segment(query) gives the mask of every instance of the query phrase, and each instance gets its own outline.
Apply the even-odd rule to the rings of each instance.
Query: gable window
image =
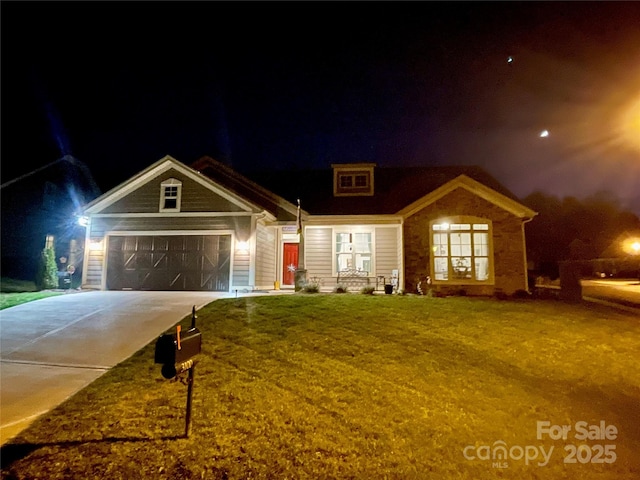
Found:
[[[160,212],[180,212],[181,191],[182,183],[174,178],[171,178],[161,183],[160,202]]]
[[[339,174],[339,181],[341,189],[359,188],[368,188],[369,186],[368,175],[364,174]]]
[[[475,218],[465,218],[456,220],[461,223],[436,222],[431,225],[432,243],[432,277],[435,282],[470,283],[479,283],[490,282],[492,278],[492,256],[490,242],[491,224],[486,220]]]
[[[335,247],[336,273],[341,271],[352,270],[356,270],[372,273],[372,236],[371,232],[335,232]]]
[[[334,196],[372,196],[374,193],[373,181],[375,164],[363,163],[355,164],[333,164],[332,166],[334,173]]]

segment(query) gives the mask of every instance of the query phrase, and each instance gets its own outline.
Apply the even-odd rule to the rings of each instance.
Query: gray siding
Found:
[[[232,290],[236,287],[252,287],[249,282],[250,272],[250,253],[248,252],[236,252],[233,258],[232,285]]]
[[[276,277],[276,229],[257,224],[256,237],[256,288],[273,288]]]
[[[103,269],[102,267],[104,259],[104,250],[90,250],[88,256],[88,263],[85,269],[84,275],[86,276],[86,280],[83,285],[90,288],[101,288],[102,276]],[[100,244],[104,247],[104,241]]]
[[[319,278],[323,286],[328,287],[333,287],[335,283],[335,277],[332,271],[332,227],[324,228],[306,228],[304,242],[305,267],[309,278]]]
[[[400,229],[395,227],[377,227],[375,230],[375,272],[377,276],[384,276],[388,279],[391,277],[393,269],[401,269],[400,259],[401,251],[399,242],[400,238]]]
[[[182,182],[181,195],[181,212],[233,212],[242,211],[241,208],[213,192],[199,183],[173,170],[170,170],[161,174],[143,185],[123,198],[101,211],[101,213],[150,213],[159,212],[161,188],[161,183],[166,180],[174,178]]]

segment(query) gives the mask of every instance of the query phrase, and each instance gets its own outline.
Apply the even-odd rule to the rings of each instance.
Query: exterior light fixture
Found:
[[[89,217],[85,216],[78,216],[77,218],[77,222],[79,226],[85,227],[87,226],[89,221]]]
[[[249,250],[249,243],[246,241],[237,241],[236,244],[236,250],[245,252]]]

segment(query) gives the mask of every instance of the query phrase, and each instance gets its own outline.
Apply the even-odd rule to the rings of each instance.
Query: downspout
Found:
[[[521,225],[522,231],[523,253],[523,257],[525,277],[525,291],[529,292],[528,275],[527,254],[526,247],[526,243],[525,224],[533,220],[534,216],[524,220]]]
[[[89,268],[90,242],[90,233],[92,226],[92,219],[89,215],[87,223],[85,227],[85,238],[83,250],[82,278],[81,281],[81,288],[85,288],[87,281],[87,276]]]
[[[405,261],[404,263],[405,255],[404,230],[404,217],[401,217],[400,230],[400,247],[401,245],[400,266],[401,278],[399,281],[398,289],[404,292],[405,290]]]

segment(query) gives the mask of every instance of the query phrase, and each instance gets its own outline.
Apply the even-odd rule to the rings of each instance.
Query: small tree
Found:
[[[40,266],[37,285],[42,289],[52,289],[58,287],[57,265],[55,259],[55,254],[54,249],[45,247],[41,253]]]

